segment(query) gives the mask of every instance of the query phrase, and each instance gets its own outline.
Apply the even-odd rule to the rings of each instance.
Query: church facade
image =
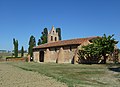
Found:
[[[77,54],[80,47],[84,45],[90,44],[92,39],[97,38],[95,37],[81,38],[66,40],[59,40],[58,32],[56,32],[56,28],[55,30],[54,25],[51,30],[48,34],[48,37],[47,38],[48,42],[44,44],[37,46],[33,48],[33,61],[36,62],[48,62],[63,63],[72,63],[74,64],[79,62],[77,62],[78,60],[78,54]]]

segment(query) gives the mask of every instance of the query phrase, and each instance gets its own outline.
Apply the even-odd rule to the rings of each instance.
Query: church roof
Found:
[[[54,42],[48,43],[43,44],[35,47],[32,49],[42,48],[55,47],[61,46],[72,45],[79,45],[83,43],[84,42],[91,40],[95,38],[98,38],[96,37],[90,37],[86,38],[80,38],[67,40],[62,40]]]

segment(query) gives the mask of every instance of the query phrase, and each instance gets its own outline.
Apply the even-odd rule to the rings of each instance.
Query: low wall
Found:
[[[26,61],[26,58],[6,58],[6,61]]]
[[[1,62],[7,61],[4,59],[0,59],[0,63]]]

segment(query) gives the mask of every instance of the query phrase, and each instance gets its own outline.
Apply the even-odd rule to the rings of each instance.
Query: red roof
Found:
[[[96,38],[98,37],[89,37],[87,38],[80,38],[67,40],[63,40],[49,43],[47,43],[34,47],[33,49],[39,48],[43,48],[54,47],[62,46],[71,45],[79,45],[86,41]]]

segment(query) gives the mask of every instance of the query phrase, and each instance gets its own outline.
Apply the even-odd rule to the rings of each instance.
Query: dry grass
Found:
[[[113,67],[114,65],[95,65],[97,64],[89,65],[84,65],[80,64],[78,65],[68,64],[64,64],[48,63],[29,63],[19,62],[15,63],[11,62],[11,63],[9,62],[8,64],[18,67],[25,70],[30,71],[37,72],[42,74],[53,78],[58,80],[58,81],[66,83],[69,87],[119,87],[120,81],[120,74],[119,70],[118,72],[111,69],[108,69],[108,67]],[[117,65],[114,66],[116,67],[120,67],[120,65],[115,66]]]
[[[64,84],[55,80],[56,79],[53,79],[50,77],[45,76],[37,73],[37,72],[26,71],[21,69],[17,67],[15,67],[11,65],[6,64],[6,62],[2,62],[1,64],[0,62],[0,87],[66,87],[68,86]]]

